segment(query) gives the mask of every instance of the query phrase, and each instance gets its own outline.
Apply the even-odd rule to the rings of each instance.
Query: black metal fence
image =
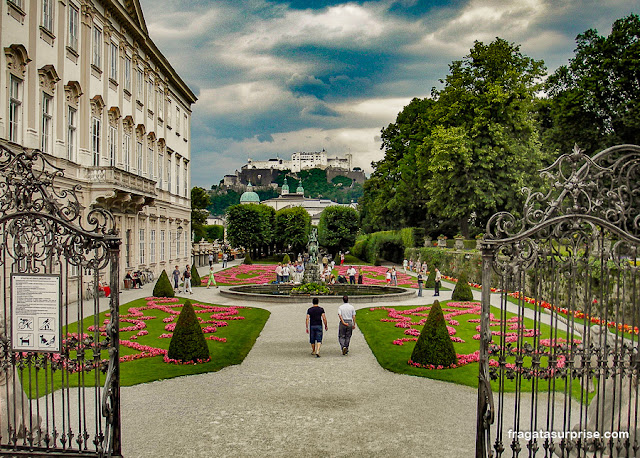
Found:
[[[0,145],[0,288],[4,292],[0,320],[0,456],[121,456],[120,415],[118,306],[119,284],[118,261],[120,243],[111,213],[100,209],[88,211],[83,223],[77,187],[62,188],[65,181],[63,171],[52,164],[45,155],[10,144]],[[101,307],[111,312],[106,322],[98,318]],[[106,299],[99,292],[107,283],[112,290]]]
[[[490,219],[483,245],[483,279],[476,457],[615,457],[640,456],[638,378],[640,363],[638,351],[638,329],[640,318],[640,146],[620,145],[589,157],[576,148],[541,173],[548,187],[540,192],[527,191],[526,204],[520,216],[500,212]],[[491,284],[492,271],[500,276],[500,284]]]

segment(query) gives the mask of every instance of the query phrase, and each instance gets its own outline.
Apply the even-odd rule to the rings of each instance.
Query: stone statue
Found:
[[[317,229],[313,228],[309,236],[308,251],[309,255],[309,259],[312,264],[318,264],[318,255],[319,255],[317,239]]]

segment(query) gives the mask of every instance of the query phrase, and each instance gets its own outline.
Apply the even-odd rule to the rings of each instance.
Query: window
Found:
[[[188,232],[185,233],[184,246],[184,250],[185,256],[188,255],[189,252],[188,247],[189,240],[189,236]]]
[[[180,257],[181,253],[181,247],[180,249],[181,241],[181,233],[179,232],[177,232],[176,237],[176,256],[179,257]]]
[[[22,8],[22,0],[8,0],[9,2],[21,8]]]
[[[131,90],[131,59],[127,56],[124,61],[124,89],[125,89],[130,92]]]
[[[70,3],[69,13],[68,32],[68,46],[72,49],[76,51],[78,50],[79,21],[79,11],[77,7]]]
[[[149,253],[150,263],[155,263],[156,261],[155,257],[156,251],[156,231],[151,229],[150,234],[149,249]]]
[[[142,104],[143,100],[144,80],[142,70],[141,72],[138,68],[136,71],[136,97]]]
[[[176,120],[175,118],[176,124],[176,134],[178,134],[179,136],[180,130],[180,122],[181,118],[180,114],[180,109],[177,105],[176,108]]]
[[[137,171],[138,175],[142,175],[142,169],[143,157],[142,159],[143,151],[143,147],[142,142],[137,142]]]
[[[76,122],[77,112],[75,108],[68,106],[67,119],[67,158],[71,161],[76,161],[76,128],[77,130]]]
[[[188,127],[188,118],[186,112],[183,117],[183,135],[184,139],[187,139]]]
[[[124,167],[125,171],[129,172],[131,168],[130,146],[131,142],[131,136],[128,134],[124,134],[123,145]]]
[[[180,161],[176,160],[176,194],[180,195],[180,167],[179,162]]]
[[[158,93],[157,113],[159,118],[162,119],[164,118],[164,94],[163,90],[159,88]]]
[[[102,31],[97,26],[93,26],[93,46],[92,61],[92,65],[100,69],[101,68],[102,54]]]
[[[154,97],[155,99],[154,83],[152,79],[149,79],[147,85],[148,83],[147,100],[147,105],[149,110],[152,111],[154,110]]]
[[[139,233],[139,259],[140,264],[145,264],[145,230],[140,228]]]
[[[163,164],[164,158],[163,154],[159,154],[158,165],[158,170],[157,174],[158,182],[158,187],[163,190]]]
[[[91,131],[93,166],[100,166],[100,120],[96,117],[92,117]]]
[[[110,78],[117,82],[118,70],[118,46],[114,43],[110,43]]]
[[[167,125],[169,126],[171,125],[172,109],[172,104],[171,100],[167,100]]]
[[[53,99],[50,95],[43,93],[42,100],[42,122],[41,129],[42,127],[41,138],[41,151],[47,153],[51,153],[52,122],[52,109]]]
[[[51,32],[53,31],[53,9],[55,0],[42,0],[42,27]]]
[[[184,170],[184,181],[183,179],[184,185],[184,197],[187,197],[188,195],[187,189],[188,187],[188,180],[187,163],[185,163]]]
[[[117,135],[117,128],[114,126],[109,126],[109,165],[113,167],[116,161],[117,143],[118,140]]]
[[[167,165],[167,189],[170,193],[172,189],[172,182],[171,178],[172,170],[172,163],[171,158],[168,158]]]
[[[165,231],[161,229],[160,234],[160,260],[161,262],[165,261]]]
[[[147,163],[148,168],[147,172],[148,176],[149,179],[153,179],[154,173],[154,163],[153,159],[154,153],[153,147],[150,146],[148,149],[148,165]]]
[[[20,130],[21,132],[22,112],[22,80],[19,79],[12,75],[10,77],[10,90],[9,113],[9,140],[16,143],[19,143],[21,139]]]

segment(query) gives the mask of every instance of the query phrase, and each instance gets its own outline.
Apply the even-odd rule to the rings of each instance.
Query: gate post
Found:
[[[110,414],[111,426],[110,450],[111,452],[110,457],[122,457],[121,446],[121,419],[120,396],[119,343],[119,295],[120,291],[119,274],[119,252],[121,241],[117,239],[109,242],[110,275],[110,279],[112,287],[110,298],[110,326],[107,328],[112,344],[110,351],[110,358],[112,362],[111,387],[104,387],[110,392],[111,410]]]
[[[490,384],[488,357],[488,352],[492,337],[490,329],[491,289],[491,270],[495,255],[495,248],[483,243],[482,248],[482,258],[483,264],[482,268],[481,315],[480,320],[481,328],[480,335],[478,396],[477,415],[476,458],[485,458],[489,456],[490,446],[490,427],[494,420],[493,396]]]

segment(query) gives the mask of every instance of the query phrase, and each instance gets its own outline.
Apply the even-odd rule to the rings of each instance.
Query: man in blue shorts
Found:
[[[322,325],[324,322],[324,329],[328,331],[327,321],[324,309],[320,307],[318,298],[313,298],[312,303],[313,305],[307,310],[306,323],[306,331],[310,337],[310,342],[313,356],[320,357],[319,353],[322,341],[323,333]]]

